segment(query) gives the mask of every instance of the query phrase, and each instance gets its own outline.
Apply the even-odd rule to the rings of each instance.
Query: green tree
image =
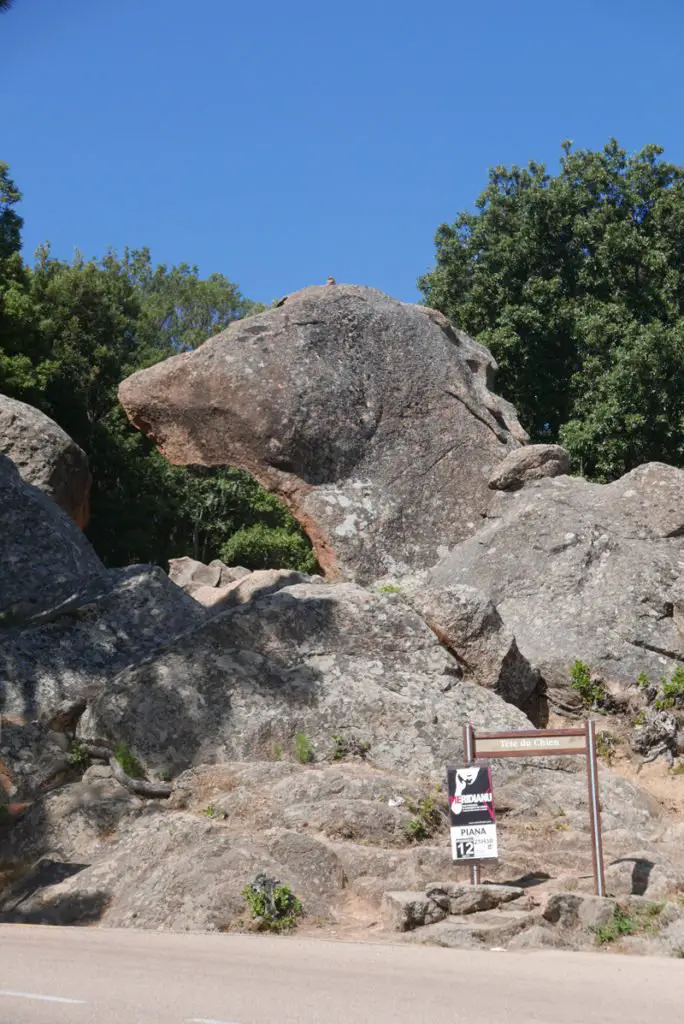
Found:
[[[0,392],[38,406],[55,419],[88,454],[93,478],[88,535],[106,564],[114,566],[149,561],[165,565],[170,557],[189,554],[207,561],[217,557],[234,535],[239,539],[235,550],[248,568],[277,567],[314,568],[310,544],[290,513],[247,474],[233,469],[180,468],[169,465],[146,439],[130,426],[117,400],[119,382],[134,371],[177,352],[189,349],[236,320],[259,310],[222,274],[201,279],[196,268],[183,264],[177,267],[153,266],[148,249],[126,250],[121,259],[112,251],[101,260],[86,260],[78,253],[70,263],[53,257],[48,246],[39,248],[33,268],[23,264],[20,253],[22,222],[15,209],[21,197],[5,164],[0,164]]]
[[[438,308],[492,349],[500,367],[499,388],[516,406],[533,440],[561,439],[586,474],[610,480],[648,457],[683,464],[682,335],[684,320],[684,169],[663,160],[661,148],[652,145],[631,157],[613,140],[601,151],[573,150],[564,142],[559,174],[551,176],[543,165],[531,161],[527,167],[494,167],[473,212],[462,212],[452,225],[441,225],[436,234],[436,266],[419,281],[427,304]]]

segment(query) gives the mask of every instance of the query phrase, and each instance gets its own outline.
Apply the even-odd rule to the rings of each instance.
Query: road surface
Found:
[[[474,952],[412,946],[351,943],[283,937],[156,933],[139,931],[0,925],[0,1024],[441,1024],[643,1024],[648,1021],[680,1021],[684,1002],[684,961],[556,952]]]

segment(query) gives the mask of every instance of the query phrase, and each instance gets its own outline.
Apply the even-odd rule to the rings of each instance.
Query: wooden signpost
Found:
[[[470,765],[479,760],[494,758],[579,755],[586,756],[588,784],[593,870],[597,896],[605,896],[605,881],[598,786],[598,769],[594,721],[587,721],[583,728],[475,733],[470,722],[464,728],[464,747],[466,764]],[[471,864],[471,881],[476,885],[480,880],[480,863],[474,860]]]

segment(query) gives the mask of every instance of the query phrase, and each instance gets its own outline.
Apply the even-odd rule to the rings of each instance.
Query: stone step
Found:
[[[424,926],[406,936],[406,941],[452,948],[482,948],[503,947],[522,931],[538,922],[539,916],[533,912],[518,910],[500,910],[496,909],[465,916],[450,916],[440,922]]]

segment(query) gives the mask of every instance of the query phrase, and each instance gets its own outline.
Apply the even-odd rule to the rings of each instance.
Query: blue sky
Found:
[[[684,4],[679,0],[647,4],[640,0],[430,0],[348,0],[345,4],[308,0],[120,0],[115,4],[85,0],[15,0],[14,10],[0,17],[0,150],[24,196],[26,253],[47,239],[58,256],[69,257],[77,246],[86,256],[101,255],[107,247],[150,246],[155,261],[197,263],[203,274],[218,270],[239,283],[247,296],[264,302],[333,274],[338,280],[372,285],[407,301],[417,298],[416,277],[432,263],[434,228],[471,204],[484,186],[488,166],[538,159],[556,165],[561,139],[572,138],[576,146],[599,147],[612,135],[630,150],[657,141],[672,161],[684,163],[682,46],[684,38]]]

